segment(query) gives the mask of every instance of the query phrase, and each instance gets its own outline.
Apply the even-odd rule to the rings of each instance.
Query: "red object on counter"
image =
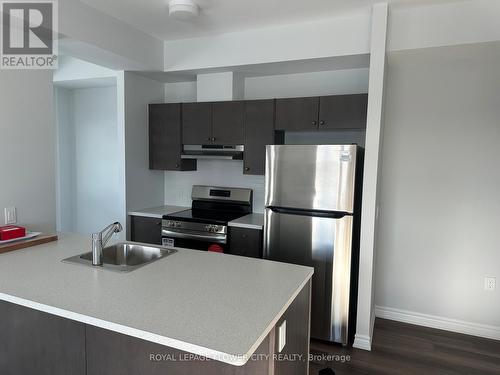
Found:
[[[26,228],[18,226],[10,225],[6,225],[8,226],[1,226],[0,229],[0,241],[4,241],[18,238],[25,237],[26,235]]]
[[[208,247],[208,251],[213,252],[223,253],[224,252],[222,247],[220,245],[216,244],[212,244]]]

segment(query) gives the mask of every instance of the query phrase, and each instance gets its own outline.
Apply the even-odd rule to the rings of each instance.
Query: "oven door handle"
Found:
[[[219,243],[226,244],[227,240],[227,236],[224,234],[198,234],[190,232],[191,233],[180,232],[174,231],[167,229],[162,229],[162,237],[169,237],[185,239],[201,240],[205,240],[209,242]]]

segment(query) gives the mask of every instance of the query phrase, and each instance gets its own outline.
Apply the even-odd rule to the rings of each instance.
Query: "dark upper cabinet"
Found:
[[[212,107],[212,142],[216,144],[234,145],[243,144],[244,138],[244,124],[245,102],[241,101],[226,101],[224,102],[213,102]]]
[[[266,145],[275,144],[275,139],[274,122],[275,100],[255,100],[246,102],[245,115],[245,129],[244,174],[259,175],[264,175],[265,171],[265,167]]]
[[[199,103],[186,103],[182,104],[182,143],[186,145],[192,145],[211,144],[212,132],[212,103],[201,102]]]
[[[159,170],[196,170],[196,160],[190,159],[181,159],[182,144],[181,141],[182,128],[181,117],[181,104],[149,104],[149,165],[150,169]]]
[[[318,126],[319,97],[306,97],[304,98],[298,98],[276,99],[276,130],[303,131],[317,130]]]
[[[367,110],[368,94],[354,94],[352,95],[338,95],[321,97],[319,103],[319,129],[366,129]]]
[[[255,229],[251,229],[235,227],[229,227],[229,253],[233,255],[238,255],[242,256],[258,258],[262,258],[263,238],[262,230]]]
[[[146,243],[160,245],[162,244],[162,238],[161,229],[162,219],[158,218],[154,218],[135,216],[131,216],[131,241]]]

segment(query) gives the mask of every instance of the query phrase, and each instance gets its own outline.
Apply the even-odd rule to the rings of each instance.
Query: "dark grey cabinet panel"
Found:
[[[275,100],[256,100],[246,102],[245,115],[245,134],[244,169],[244,174],[261,175],[265,175],[265,167],[266,145],[275,144],[274,120]]]
[[[161,231],[161,224],[162,220],[158,218],[154,218],[135,216],[131,216],[131,241],[160,245],[162,244]]]
[[[182,142],[184,144],[190,145],[211,144],[212,132],[212,103],[201,102],[199,103],[186,103],[182,104],[182,127],[183,131]]]
[[[367,110],[368,94],[354,94],[352,95],[346,95],[326,96],[320,98],[319,113],[319,129],[366,129]]]
[[[276,130],[301,131],[306,131],[317,130],[318,126],[319,97],[306,97],[304,98],[298,98],[276,99]]]
[[[263,243],[262,230],[255,229],[251,229],[235,227],[230,227],[229,234],[229,253],[235,255],[258,258],[262,258],[262,249]]]
[[[241,101],[228,101],[224,102],[217,102],[213,103],[212,112],[213,110],[213,127],[212,142],[216,144],[235,145],[243,144],[244,140],[244,122],[245,102]]]
[[[181,121],[181,104],[149,104],[149,165],[150,169],[159,170],[196,170],[196,161],[192,159],[181,159],[182,144],[181,143],[182,126]]]
[[[310,309],[311,287],[311,281],[309,281],[299,294],[295,300],[280,319],[276,325],[275,331],[276,337],[278,334],[278,328],[286,319],[286,344],[281,353],[278,352],[278,338],[275,339],[275,343],[274,352],[286,358],[287,356],[292,357],[296,353],[308,353],[309,345],[309,328],[310,324],[304,324],[304,322],[310,322]],[[274,375],[300,375],[307,374],[307,361],[275,361]]]
[[[5,375],[85,375],[85,325],[80,323],[6,302],[0,301],[0,374]]]
[[[159,375],[178,374],[189,375],[193,374],[216,375],[264,375],[270,373],[270,358],[263,356],[269,354],[270,349],[274,344],[268,336],[256,350],[256,358],[260,353],[262,360],[249,360],[245,366],[235,366],[214,360],[198,359],[190,359],[191,354],[168,347],[91,326],[87,326],[87,375]]]

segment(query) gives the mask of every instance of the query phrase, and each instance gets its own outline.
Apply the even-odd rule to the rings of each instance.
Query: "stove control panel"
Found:
[[[181,223],[182,222],[167,220],[169,221],[164,221],[164,226],[172,228],[180,228],[182,226]]]
[[[164,231],[170,232],[169,235],[172,235],[172,232],[180,232],[190,234],[194,232],[199,232],[199,234],[207,233],[213,233],[219,235],[227,235],[227,226],[219,224],[211,224],[179,220],[163,219],[162,223],[162,227]]]
[[[221,226],[209,224],[205,226],[205,230],[209,232],[214,233],[219,232],[222,228]]]

